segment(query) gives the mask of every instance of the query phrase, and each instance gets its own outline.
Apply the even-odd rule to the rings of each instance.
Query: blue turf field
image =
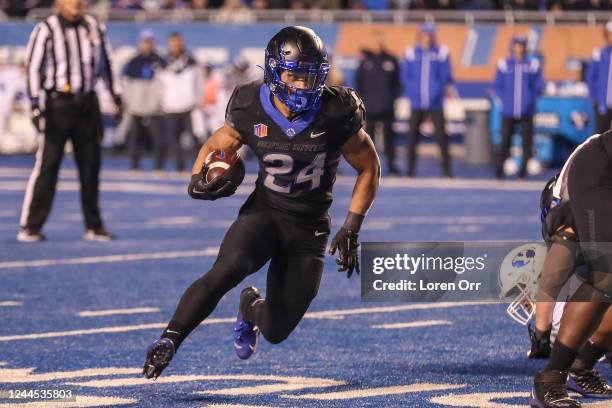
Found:
[[[0,156],[0,356],[0,389],[70,389],[78,397],[73,406],[248,407],[296,406],[509,407],[525,406],[532,375],[542,364],[526,360],[527,330],[513,323],[504,312],[505,305],[360,303],[359,281],[335,272],[333,260],[328,257],[323,282],[310,313],[286,342],[273,346],[263,341],[256,355],[246,363],[235,358],[230,333],[237,306],[238,289],[227,294],[207,324],[197,329],[182,347],[176,359],[155,384],[139,377],[146,346],[158,337],[183,290],[210,267],[225,229],[232,221],[253,183],[245,183],[237,196],[212,203],[191,201],[186,194],[186,175],[125,172],[128,163],[119,158],[106,158],[102,186],[102,207],[108,228],[121,237],[113,243],[92,243],[81,240],[82,228],[76,174],[70,159],[65,162],[55,206],[45,231],[50,240],[39,244],[20,244],[15,239],[23,192],[34,158]],[[400,179],[385,180],[362,233],[363,241],[537,240],[539,235],[538,197],[543,181],[499,183],[488,179],[484,170],[458,167],[459,179],[445,185],[431,177],[410,182]],[[347,210],[353,179],[346,170],[337,182],[332,213],[337,228]],[[264,288],[265,270],[244,282]],[[113,310],[118,314],[95,315],[81,312]],[[417,325],[394,328],[388,324],[413,322]],[[604,375],[612,381],[610,367],[600,366]],[[611,407],[609,401],[588,407]]]

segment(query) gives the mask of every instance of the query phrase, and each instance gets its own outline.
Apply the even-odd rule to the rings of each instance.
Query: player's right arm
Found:
[[[241,147],[242,143],[239,133],[226,122],[222,127],[215,131],[202,147],[198,154],[192,169],[192,174],[191,181],[188,188],[188,193],[193,199],[211,200],[232,195],[236,190],[238,186],[233,183],[220,177],[216,178],[209,183],[205,181],[206,169],[204,165],[207,157],[211,152],[222,150],[231,155]]]
[[[217,129],[201,148],[194,163],[192,170],[193,175],[199,174],[202,170],[206,158],[212,151],[220,151],[222,150],[231,155],[237,151],[242,145],[240,134],[236,130],[226,123],[221,128]]]

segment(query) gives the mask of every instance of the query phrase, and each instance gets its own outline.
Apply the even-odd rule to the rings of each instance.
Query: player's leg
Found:
[[[601,322],[595,332],[587,342],[581,347],[573,364],[569,372],[568,389],[589,397],[596,398],[612,398],[612,389],[595,369],[596,363],[605,355],[612,350],[612,308],[609,307]]]
[[[533,144],[533,132],[534,128],[532,116],[527,116],[520,119],[521,126],[522,152],[522,160],[520,169],[519,174],[519,178],[525,178],[527,175],[527,165],[529,160],[532,156]]]
[[[82,117],[71,137],[75,159],[78,169],[81,188],[81,203],[87,230],[102,232],[103,226],[99,206],[99,175],[101,163],[101,154],[102,124],[98,104],[93,94],[84,102],[82,110]],[[99,240],[110,240],[114,237],[107,233],[99,235]],[[93,239],[93,235],[89,234],[85,236]]]
[[[417,146],[419,141],[420,133],[420,127],[425,115],[424,111],[415,109],[411,111],[411,114],[409,122],[408,145],[408,176],[413,177],[415,174],[416,163],[417,157]]]
[[[280,252],[274,255],[269,267],[267,279],[266,299],[261,299],[257,293],[244,291],[245,299],[241,299],[241,312],[244,316],[245,320],[250,321],[259,328],[266,339],[272,343],[279,343],[286,339],[301,320],[318,291],[324,265],[324,255],[330,229],[328,217],[311,223],[306,223],[278,214],[275,218],[278,225],[286,226],[280,231],[282,246]]]
[[[499,179],[503,178],[504,174],[504,164],[507,158],[509,157],[512,140],[513,135],[515,127],[515,120],[510,117],[503,117],[502,120],[501,141],[496,168],[496,177]]]
[[[539,280],[536,305],[535,328],[528,327],[531,341],[531,350],[529,354],[529,358],[548,358],[550,354],[551,344],[550,339],[551,335],[554,309],[557,301],[561,300],[560,296],[563,288],[575,270],[575,263],[577,246],[578,244],[572,241],[558,241],[556,240],[551,243],[547,253]]]
[[[533,406],[556,407],[578,407],[578,403],[568,397],[565,384],[569,370],[576,358],[579,349],[583,346],[598,327],[609,306],[606,299],[609,294],[609,265],[612,265],[609,244],[612,240],[612,225],[606,221],[612,218],[612,190],[608,184],[612,181],[609,164],[610,160],[600,143],[593,143],[578,150],[568,174],[568,189],[571,198],[570,202],[575,219],[582,252],[586,259],[590,275],[589,281],[582,284],[565,309],[558,336],[553,346],[547,368],[536,375],[532,397],[532,402],[538,402]],[[556,404],[552,402],[554,396],[561,402]],[[595,253],[602,254],[595,257]]]
[[[50,212],[56,189],[58,175],[68,135],[74,126],[75,117],[70,105],[67,101],[48,98],[45,116],[45,129],[44,134],[40,139],[40,144],[36,156],[36,161],[27,185],[20,220],[22,230],[17,238],[22,241],[33,241],[44,239],[40,232]]]
[[[266,297],[263,302],[256,303],[253,309],[253,321],[257,324],[266,340],[274,344],[284,341],[291,333],[302,319],[312,301],[317,295],[324,265],[323,255],[319,256],[302,256],[286,258],[282,256],[273,258],[268,271]]]
[[[189,286],[182,296],[174,314],[167,327],[162,334],[160,339],[151,346],[148,351],[144,369],[144,373],[147,378],[156,378],[169,363],[177,349],[188,335],[205,319],[210,315],[222,297],[249,275],[257,271],[269,260],[277,246],[277,235],[275,227],[265,211],[252,211],[241,214],[228,230],[222,242],[218,256],[212,268],[204,275]]]
[[[448,136],[446,132],[445,125],[445,121],[443,111],[432,111],[431,116],[435,129],[435,134],[439,145],[441,157],[443,174],[446,177],[452,177],[451,165],[451,161],[449,151],[449,145]]]

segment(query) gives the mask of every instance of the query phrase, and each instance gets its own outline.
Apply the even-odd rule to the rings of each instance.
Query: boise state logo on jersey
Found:
[[[268,129],[267,125],[259,123],[259,124],[254,125],[254,135],[260,138],[268,136]]]
[[[532,262],[535,256],[535,249],[528,249],[526,250],[522,250],[516,254],[512,260],[512,266],[516,268],[521,268],[527,265]]]

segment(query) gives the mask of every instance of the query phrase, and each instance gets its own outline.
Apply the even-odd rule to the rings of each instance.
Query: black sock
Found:
[[[568,371],[572,365],[578,353],[576,350],[571,349],[564,345],[558,340],[553,345],[548,365],[547,364],[546,370],[551,371]]]
[[[175,352],[187,336],[189,334],[184,325],[172,320],[169,323],[167,327],[159,338],[166,338],[170,339],[173,343],[175,347]]]
[[[609,351],[606,349],[598,346],[594,344],[589,340],[585,344],[579,351],[575,361],[572,366],[572,369],[583,370],[592,370],[601,357],[602,357]]]
[[[534,331],[536,338],[536,339],[540,341],[544,338],[550,338],[551,330],[553,329],[549,329],[545,331],[540,331],[536,326]]]

